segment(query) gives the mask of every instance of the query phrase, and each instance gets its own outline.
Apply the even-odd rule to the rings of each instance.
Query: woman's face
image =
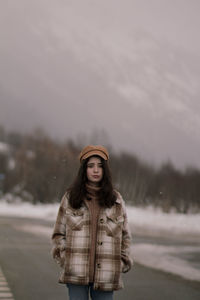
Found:
[[[90,157],[87,163],[87,178],[90,183],[97,184],[102,180],[103,176],[103,169],[101,159],[97,157]]]

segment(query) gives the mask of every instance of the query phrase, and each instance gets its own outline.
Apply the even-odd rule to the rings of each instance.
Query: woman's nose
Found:
[[[94,171],[97,172],[98,172],[98,167],[96,166],[94,166]]]

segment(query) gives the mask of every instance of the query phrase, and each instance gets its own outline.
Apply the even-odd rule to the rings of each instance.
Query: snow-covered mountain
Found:
[[[0,48],[0,95],[1,99],[0,122],[11,128],[23,130],[29,130],[38,125],[42,126],[53,135],[63,138],[76,136],[80,131],[89,134],[95,129],[105,129],[108,135],[108,139],[115,149],[122,149],[134,152],[145,158],[154,162],[170,159],[178,166],[182,166],[186,164],[200,164],[199,158],[200,142],[199,136],[200,124],[200,106],[199,102],[200,88],[199,84],[200,76],[200,66],[198,56],[192,56],[185,50],[170,43],[166,40],[158,39],[142,28],[138,28],[131,16],[130,1],[125,1],[122,11],[120,2],[94,1],[28,1],[23,0],[16,2],[3,1],[0,5],[0,36],[2,42]]]

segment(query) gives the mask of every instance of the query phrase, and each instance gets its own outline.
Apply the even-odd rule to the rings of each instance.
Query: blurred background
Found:
[[[177,299],[200,299],[200,151],[200,40],[199,36],[200,20],[200,1],[196,0],[39,0],[22,0],[16,1],[0,0],[0,228],[0,266],[5,274],[15,299],[25,300],[46,299],[64,299],[67,291],[57,286],[57,271],[50,255],[50,239],[61,197],[72,182],[79,168],[78,153],[87,144],[101,144],[108,147],[114,184],[126,201],[129,222],[134,239],[132,251],[135,263],[134,269],[126,278],[126,289],[116,295],[116,299],[133,299],[133,289],[136,299],[160,300]],[[168,273],[159,273],[155,268]]]
[[[109,148],[115,183],[129,203],[136,205],[144,205],[151,204],[162,207],[166,212],[173,208],[178,212],[198,211],[200,206],[200,137],[199,133],[200,129],[200,76],[199,1],[193,0],[158,0],[94,1],[51,1],[47,0],[35,1],[0,1],[0,175],[1,193],[16,193],[32,202],[53,202],[58,200],[72,180],[78,168],[77,155],[82,147],[89,143],[102,144]]]

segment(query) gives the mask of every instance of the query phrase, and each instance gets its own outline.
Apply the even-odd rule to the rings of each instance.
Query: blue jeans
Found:
[[[85,285],[77,285],[68,283],[65,285],[67,285],[69,293],[69,299],[72,300],[88,300],[89,298],[89,293],[90,291],[90,296],[92,300],[113,300],[113,291],[108,291],[94,290],[93,288],[93,284]]]

